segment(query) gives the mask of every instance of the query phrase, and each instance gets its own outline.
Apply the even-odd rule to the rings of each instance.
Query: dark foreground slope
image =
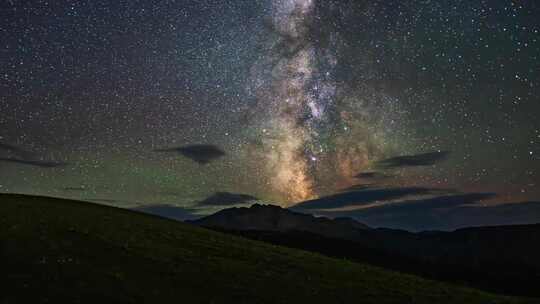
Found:
[[[540,225],[482,227],[462,229],[451,232],[434,232],[412,233],[406,231],[383,229],[370,229],[352,220],[332,220],[299,213],[271,205],[255,205],[248,208],[231,208],[192,222],[198,225],[242,235],[242,236],[275,244],[317,252],[330,256],[349,259],[439,280],[443,280],[499,293],[540,297]]]
[[[528,301],[501,297],[388,271],[378,268],[330,258],[303,251],[284,248],[211,231],[172,221],[130,211],[67,200],[17,195],[0,195],[0,266],[2,277],[0,303],[41,302],[97,302],[105,299],[111,302],[239,303],[449,303],[524,303]]]

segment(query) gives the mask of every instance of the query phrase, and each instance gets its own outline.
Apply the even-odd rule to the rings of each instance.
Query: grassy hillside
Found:
[[[388,229],[371,229],[351,219],[331,219],[298,213],[277,206],[256,204],[250,207],[230,208],[191,222],[196,225],[278,245],[317,252],[333,257],[349,259],[358,262],[444,281],[501,294],[523,296],[540,297],[540,228],[540,224],[465,228],[450,232],[433,231],[418,233]]]
[[[73,302],[94,302],[105,299],[116,302],[239,303],[293,303],[299,301],[303,303],[526,303],[527,301],[496,296],[469,289],[460,288],[378,268],[330,258],[303,251],[284,248],[190,226],[186,224],[124,210],[80,202],[49,198],[2,194],[0,198],[0,268],[2,272],[0,303],[18,303],[24,300],[35,302],[52,302],[58,300]]]

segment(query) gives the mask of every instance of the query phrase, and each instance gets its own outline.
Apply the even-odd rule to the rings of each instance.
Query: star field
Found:
[[[381,1],[262,0],[258,1],[10,1],[1,3],[0,33],[3,42],[0,48],[0,142],[32,152],[40,162],[60,162],[66,165],[47,168],[21,163],[0,161],[0,191],[69,197],[128,207],[150,204],[171,204],[187,208],[216,192],[244,193],[287,206],[303,200],[323,196],[364,181],[354,177],[360,173],[377,171],[376,162],[394,156],[449,151],[448,159],[431,165],[387,170],[381,186],[417,186],[442,188],[465,192],[497,192],[494,202],[540,200],[540,6],[533,1]],[[181,155],[158,153],[154,150],[198,144],[215,145],[226,155],[203,166]],[[2,148],[0,158],[20,158],[13,148]]]

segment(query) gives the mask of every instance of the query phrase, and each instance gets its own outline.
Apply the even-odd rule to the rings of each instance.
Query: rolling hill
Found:
[[[214,214],[191,222],[197,225],[279,245],[318,252],[333,257],[349,259],[435,279],[458,283],[462,285],[480,288],[499,293],[540,297],[538,286],[540,278],[540,224],[465,228],[450,232],[433,231],[417,233],[391,229],[372,229],[351,219],[331,219],[323,217],[316,217],[271,205],[254,205],[250,207],[224,209]]]
[[[322,256],[317,254],[254,241],[132,211],[75,201],[23,195],[0,194],[0,267],[2,271],[2,284],[1,303],[31,302],[35,303],[60,302],[77,303],[101,302],[132,303],[162,303],[166,302],[195,303],[469,303],[533,303],[533,300],[505,297],[428,280],[367,265]]]

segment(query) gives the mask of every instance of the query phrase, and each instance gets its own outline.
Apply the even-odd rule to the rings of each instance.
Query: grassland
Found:
[[[0,303],[18,303],[22,302],[43,303],[61,301],[65,303],[115,302],[124,303],[396,303],[533,303],[533,300],[504,297],[427,280],[371,266],[326,257],[313,253],[281,247],[203,229],[186,224],[126,210],[75,201],[18,195],[0,194],[0,267],[2,271]]]

